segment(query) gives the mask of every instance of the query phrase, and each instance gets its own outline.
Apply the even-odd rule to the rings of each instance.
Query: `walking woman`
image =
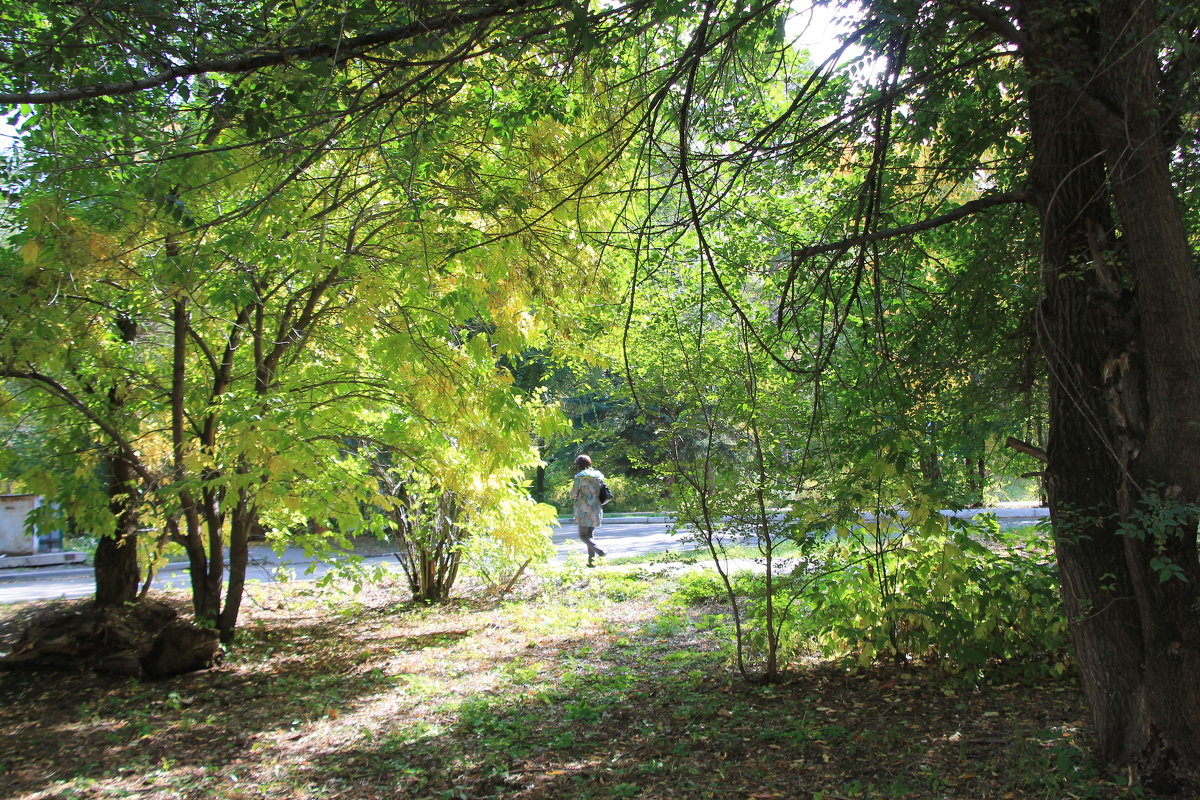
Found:
[[[574,482],[569,495],[574,501],[574,517],[578,527],[578,536],[587,547],[588,555],[587,565],[593,568],[595,556],[604,556],[605,552],[594,544],[592,539],[595,529],[600,527],[603,515],[602,504],[599,495],[605,480],[604,475],[592,467],[592,459],[587,454],[580,454],[575,461],[575,466],[578,471],[574,478]]]

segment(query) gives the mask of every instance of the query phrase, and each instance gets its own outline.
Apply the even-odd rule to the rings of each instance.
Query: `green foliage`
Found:
[[[606,514],[636,512],[659,513],[664,504],[661,478],[643,478],[620,474],[605,473],[606,482],[614,495],[614,499],[603,507]],[[561,515],[570,516],[573,512],[573,502],[569,495],[571,484],[571,475],[558,470],[552,473],[548,471],[546,478],[548,485],[552,488],[547,497],[546,502],[553,505]]]
[[[412,72],[305,59],[240,75],[182,81],[171,91],[147,92],[126,106],[104,100],[29,111],[8,179],[21,199],[6,209],[0,304],[0,361],[11,393],[3,407],[13,431],[0,468],[54,498],[75,528],[103,535],[113,531],[112,498],[125,497],[143,525],[186,544],[193,562],[264,529],[272,542],[322,552],[355,534],[380,532],[399,499],[388,482],[398,477],[435,498],[451,492],[458,511],[447,556],[455,560],[469,539],[494,538],[493,554],[524,561],[545,556],[548,513],[528,502],[522,479],[538,458],[530,438],[551,436],[562,427],[538,385],[518,386],[501,362],[534,347],[557,355],[577,351],[567,302],[601,300],[620,261],[602,265],[590,232],[609,228],[610,202],[602,193],[622,172],[608,157],[617,131],[609,112],[543,60],[516,47],[509,58],[452,59],[437,80],[412,80]],[[219,4],[205,15],[126,8],[111,20],[149,50],[188,60],[174,48],[238,47],[272,24],[241,4]],[[32,6],[26,16],[46,29],[23,44],[0,38],[0,60],[23,61],[28,88],[54,79],[60,48],[93,41],[91,21]],[[319,7],[288,28],[299,40],[411,19],[411,9],[337,11]],[[93,81],[145,67],[138,58],[117,58],[101,42],[83,49],[64,79]],[[223,605],[206,576],[193,569],[195,610],[231,631],[238,611],[239,575]],[[116,453],[135,463],[136,486],[113,486],[102,468]],[[454,44],[432,40],[407,43],[432,58]],[[162,38],[154,33],[175,13],[180,29]],[[381,453],[392,475],[378,474]]]
[[[852,531],[829,546],[815,570],[836,566],[814,582],[804,601],[806,610],[789,618],[789,634],[827,654],[851,657],[863,665],[879,659],[933,661],[945,669],[970,676],[997,664],[1022,661],[1034,669],[1061,676],[1069,662],[1065,656],[1067,628],[1057,589],[1057,572],[1041,533],[1033,528],[1003,533],[985,524],[913,528],[893,523],[867,526],[862,532]],[[872,548],[864,559],[863,543]]]
[[[1033,527],[1003,532],[986,518],[971,524],[908,526],[896,520],[845,531],[842,535],[808,545],[804,559],[776,562],[782,572],[774,584],[776,608],[791,610],[782,619],[778,645],[785,664],[815,653],[867,665],[881,660],[895,662],[922,661],[972,680],[999,667],[1040,676],[1063,676],[1068,668],[1067,627],[1057,588],[1057,573],[1042,530]],[[744,613],[744,643],[751,657],[762,658],[768,645],[764,635],[766,584],[762,571],[744,570],[731,575],[728,585]],[[726,585],[711,569],[682,573],[672,595],[678,603],[703,606],[729,603]]]
[[[124,95],[20,107],[21,148],[5,161],[12,236],[0,259],[0,361],[7,386],[4,474],[53,496],[74,528],[109,536],[119,517],[185,543],[196,567],[232,543],[237,559],[250,531],[317,551],[359,533],[392,527],[407,554],[414,594],[444,598],[465,552],[494,583],[545,553],[549,510],[524,498],[523,479],[545,453],[554,503],[563,511],[571,455],[580,445],[599,457],[618,499],[610,511],[657,505],[660,495],[714,562],[743,646],[774,676],[780,649],[811,639],[829,651],[878,658],[934,657],[956,670],[1049,650],[1061,632],[1044,563],[1038,568],[946,527],[934,509],[983,503],[1032,466],[1003,445],[1008,436],[1042,441],[1044,389],[1034,327],[1047,321],[1038,304],[1038,224],[1028,193],[1033,90],[1047,80],[1023,69],[1037,49],[1010,36],[1008,20],[941,3],[863,4],[853,39],[866,50],[821,73],[786,43],[782,6],[697,6],[673,1],[589,8],[586,4],[445,8],[446,22],[426,30],[425,7],[381,1],[346,8],[318,1],[298,17],[274,3],[8,4],[0,14],[4,89],[16,93],[134,81]],[[1144,496],[1121,528],[1128,541],[1148,542],[1150,571],[1169,590],[1193,567],[1167,545],[1195,535],[1196,507],[1167,498],[1165,489]],[[1176,72],[1194,73],[1193,12],[1169,6],[1159,38],[1165,98],[1191,97]],[[1176,182],[1196,171],[1195,142],[1172,135]],[[723,567],[726,556],[750,554],[767,570],[761,584]],[[220,603],[196,568],[196,614],[215,619]],[[225,63],[158,81],[164,64]],[[533,359],[588,375],[577,387]],[[234,583],[221,620],[228,633],[238,612]],[[629,387],[614,388],[618,336]],[[1181,100],[1170,109],[1177,128],[1196,114]],[[559,400],[576,429],[565,436],[552,408]],[[612,305],[627,287],[624,325],[613,325]],[[129,463],[136,480],[115,478],[114,463]],[[713,596],[712,586],[686,586],[694,600]],[[1077,256],[1074,278],[1099,267]],[[1000,196],[1002,203],[970,209],[971,201]]]
[[[664,504],[662,480],[655,477],[644,478],[619,474],[610,477],[606,475],[606,481],[614,495],[614,499],[603,507],[606,513],[625,513],[639,511],[657,514]]]
[[[1175,496],[1179,492],[1155,484],[1144,492],[1135,508],[1126,519],[1119,523],[1118,530],[1121,535],[1150,543],[1153,548],[1149,563],[1151,571],[1157,575],[1160,583],[1176,580],[1187,582],[1187,577],[1182,566],[1166,553],[1168,542],[1173,539],[1195,539],[1200,513],[1200,505],[1182,502]]]
[[[718,602],[725,597],[725,590],[724,586],[716,574],[708,570],[688,570],[679,577],[673,596],[678,602],[688,605],[697,605]]]

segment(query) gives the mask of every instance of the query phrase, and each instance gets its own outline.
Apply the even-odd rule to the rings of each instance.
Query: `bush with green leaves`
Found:
[[[813,582],[806,598],[806,612],[789,617],[790,640],[803,639],[823,654],[851,657],[864,664],[883,658],[903,661],[910,658],[930,660],[951,671],[977,671],[1000,662],[1033,662],[1059,676],[1067,669],[1067,624],[1060,602],[1055,563],[1044,532],[1033,527],[1002,533],[992,517],[970,525],[938,519],[916,528],[888,520],[843,533],[824,552],[824,574]]]
[[[773,587],[776,613],[783,619],[779,632],[779,656],[785,664],[810,653],[851,660],[863,666],[885,659],[898,664],[919,659],[951,672],[977,675],[1004,664],[1024,674],[1060,676],[1068,669],[1067,624],[1060,604],[1055,567],[1045,532],[1035,527],[1002,532],[991,517],[972,524],[934,520],[919,527],[865,525],[811,548],[790,575],[779,575]],[[729,582],[742,605],[744,646],[751,659],[764,653],[765,577],[760,573],[738,571]],[[673,596],[676,601],[695,606],[727,601],[726,588],[713,572],[699,571],[682,574]]]

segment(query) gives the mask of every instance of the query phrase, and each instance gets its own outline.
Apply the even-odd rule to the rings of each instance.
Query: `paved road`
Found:
[[[94,592],[94,578],[90,565],[12,570],[0,570],[0,603],[47,599],[86,597]],[[670,534],[665,521],[647,521],[616,524],[612,520],[600,529],[596,541],[611,555],[629,556],[681,547],[681,543]],[[327,572],[330,565],[309,560],[300,550],[292,549],[278,555],[266,547],[253,547],[252,562],[247,572],[247,581],[272,582],[284,577],[293,580],[311,580]],[[554,562],[564,563],[569,555],[584,556],[584,547],[576,538],[574,525],[568,523],[555,529],[552,537],[557,550]],[[175,563],[165,566],[155,580],[155,589],[187,589],[190,585],[186,564]],[[398,571],[399,565],[392,555],[365,557],[365,566],[381,565]]]
[[[89,596],[94,590],[94,579],[90,566],[12,570],[0,569],[0,604],[40,599],[73,598]],[[609,519],[596,535],[596,541],[611,556],[632,556],[675,549],[689,549],[692,545],[680,541],[669,532],[668,524],[661,517],[632,520]],[[248,581],[271,582],[283,578],[294,580],[310,580],[328,572],[329,564],[314,562],[297,549],[290,549],[279,555],[264,546],[252,547],[252,562],[247,574]],[[574,525],[564,521],[552,535],[557,552],[553,562],[562,563],[571,555],[583,557],[584,547],[577,539]],[[176,563],[164,568],[154,582],[157,589],[188,589],[189,585],[186,564]],[[1001,518],[1001,524],[1027,524],[1045,515],[1045,509],[1027,508],[1003,508],[991,510]],[[366,567],[377,565],[398,571],[399,565],[391,554],[364,558]],[[958,516],[969,516],[976,512],[960,512]]]

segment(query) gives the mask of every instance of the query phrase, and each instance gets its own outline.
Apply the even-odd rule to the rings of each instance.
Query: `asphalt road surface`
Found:
[[[0,604],[45,599],[86,597],[94,592],[94,576],[89,566],[73,566],[12,570],[0,569]],[[692,545],[673,536],[667,523],[658,517],[658,521],[621,522],[615,519],[607,520],[595,536],[595,541],[610,557],[633,556],[651,552],[690,549]],[[265,583],[280,580],[310,580],[325,574],[332,566],[310,559],[299,549],[289,549],[279,555],[262,546],[252,547],[252,561],[247,573],[247,581]],[[568,522],[557,527],[552,536],[557,552],[553,562],[564,563],[570,555],[583,559],[585,548],[577,539],[575,526]],[[186,564],[176,563],[164,567],[156,578],[155,589],[188,589],[190,584]],[[1046,509],[1022,508],[993,509],[1004,525],[1027,524],[1045,515]],[[369,568],[378,565],[398,571],[400,566],[392,555],[366,557],[363,564]],[[974,512],[960,512],[960,516],[968,516]]]
[[[33,600],[86,597],[94,592],[94,577],[90,566],[72,566],[0,571],[0,604]],[[609,521],[596,533],[595,540],[610,556],[628,556],[680,548],[686,546],[671,535],[666,522],[617,523]],[[252,551],[252,562],[247,571],[247,581],[272,582],[282,579],[295,580],[311,580],[326,573],[331,565],[310,560],[300,550],[288,550],[278,555],[263,547],[254,547]],[[574,525],[569,523],[556,529],[552,536],[557,552],[554,561],[562,564],[570,554],[583,558],[584,546],[577,539]],[[162,568],[154,583],[155,589],[187,589],[190,585],[186,564],[175,563]],[[389,569],[400,567],[392,555],[365,557],[364,566],[381,565]]]

